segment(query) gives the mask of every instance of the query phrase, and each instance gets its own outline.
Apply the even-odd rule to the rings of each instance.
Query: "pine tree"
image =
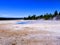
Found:
[[[58,15],[58,11],[56,10],[54,13],[54,17]]]

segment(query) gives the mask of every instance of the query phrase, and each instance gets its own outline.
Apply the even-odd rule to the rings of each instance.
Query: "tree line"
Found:
[[[56,11],[55,10],[54,14],[49,13],[51,14],[45,13],[47,14],[37,16],[35,15],[30,16],[30,15],[27,17],[25,17],[22,19],[27,20],[34,20],[43,19],[47,20],[52,19],[58,15],[60,15],[60,12]]]
[[[55,14],[50,14],[52,13],[49,14],[47,13],[43,15],[35,16],[37,15],[31,15],[33,16],[29,15],[28,17],[18,18],[12,18],[0,17],[0,20],[22,20],[20,19],[27,20],[34,20],[43,19],[47,20],[52,19],[58,15],[60,15],[60,11],[59,13],[57,10],[53,13]]]

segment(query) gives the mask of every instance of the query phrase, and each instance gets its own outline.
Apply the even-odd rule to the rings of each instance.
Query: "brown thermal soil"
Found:
[[[0,45],[60,45],[60,37],[58,36],[52,36],[56,33],[47,31],[41,30],[37,30],[27,27],[23,27],[22,29],[24,30],[19,29],[21,30],[16,30],[14,31],[13,27],[12,30],[8,29],[10,30],[5,30],[1,29],[3,30],[0,29]],[[1,24],[0,26],[1,28]]]

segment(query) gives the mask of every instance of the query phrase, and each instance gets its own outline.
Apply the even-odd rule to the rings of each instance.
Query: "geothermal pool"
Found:
[[[25,20],[23,21],[17,22],[17,24],[20,24],[24,27],[35,27],[40,30],[45,30],[55,32],[59,32],[60,34],[60,21],[52,20]]]

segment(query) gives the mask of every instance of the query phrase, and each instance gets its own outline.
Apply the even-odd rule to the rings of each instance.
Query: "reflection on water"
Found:
[[[29,24],[29,22],[19,22],[16,24]]]

